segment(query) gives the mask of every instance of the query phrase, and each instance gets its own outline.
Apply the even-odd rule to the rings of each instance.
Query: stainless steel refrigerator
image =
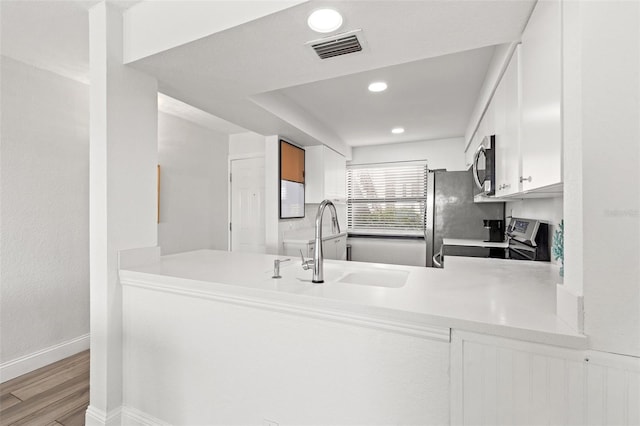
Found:
[[[427,213],[425,217],[426,266],[434,266],[433,257],[441,248],[443,238],[481,239],[488,240],[488,230],[483,227],[483,219],[505,219],[505,208],[503,202],[479,203],[473,203],[475,189],[471,171],[434,171],[430,170],[427,175],[427,198],[426,205]],[[455,249],[448,254],[463,254],[464,249],[459,249],[460,253],[455,253]]]

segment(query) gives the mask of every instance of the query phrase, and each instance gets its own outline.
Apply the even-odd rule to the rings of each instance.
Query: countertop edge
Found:
[[[162,276],[154,274],[132,271],[120,270],[120,280],[122,285],[204,299],[303,316],[324,319],[374,328],[397,333],[446,342],[450,342],[450,328],[398,316],[381,315],[349,308],[350,303],[336,301],[321,303],[311,303],[319,300],[302,295],[277,294],[259,289],[242,287],[221,283]]]
[[[362,305],[344,301],[320,299],[298,294],[276,293],[270,291],[224,283],[176,277],[123,269],[119,271],[121,285],[211,300],[292,314],[348,323],[429,339],[450,342],[450,329],[486,334],[517,340],[579,350],[587,349],[588,337],[578,334],[566,334],[491,323],[486,323],[458,318],[387,308]]]

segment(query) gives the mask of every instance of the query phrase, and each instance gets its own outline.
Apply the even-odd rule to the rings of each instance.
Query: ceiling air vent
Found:
[[[308,42],[306,44],[310,45],[321,59],[325,59],[338,56],[359,52],[363,50],[362,44],[358,38],[356,33],[362,30],[355,30],[352,31],[321,39]]]

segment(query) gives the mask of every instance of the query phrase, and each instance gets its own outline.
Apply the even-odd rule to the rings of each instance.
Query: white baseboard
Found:
[[[123,405],[107,413],[90,405],[87,409],[85,419],[85,426],[171,426],[171,424],[165,422],[137,409]]]
[[[0,382],[5,382],[14,378],[68,357],[85,350],[89,348],[90,342],[89,333],[76,338],[38,351],[7,362],[0,364]]]
[[[171,426],[170,424],[165,422],[150,415],[134,408],[126,406],[123,406],[122,411],[122,424],[129,426]]]
[[[90,405],[87,409],[85,416],[85,426],[116,426],[129,425],[129,423],[123,422],[122,411],[122,406],[112,410],[108,413],[102,410],[96,408]]]

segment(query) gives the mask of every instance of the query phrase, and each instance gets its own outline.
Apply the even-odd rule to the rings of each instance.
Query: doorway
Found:
[[[265,234],[265,161],[263,157],[234,159],[230,160],[230,219],[230,250],[232,251],[266,253]]]

